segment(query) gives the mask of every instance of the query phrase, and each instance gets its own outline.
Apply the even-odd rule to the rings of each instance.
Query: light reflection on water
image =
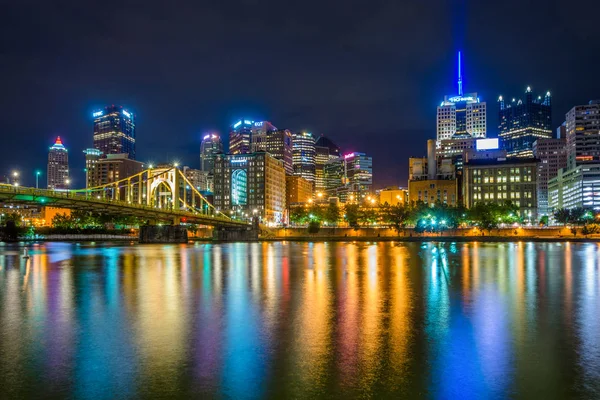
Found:
[[[21,259],[22,248],[6,245],[0,247],[0,398],[34,397],[117,398],[192,396],[240,398],[390,397],[477,398],[527,397],[531,398],[600,397],[600,245],[595,243],[304,243],[282,242],[220,244],[120,246],[49,243],[33,247],[30,260]]]

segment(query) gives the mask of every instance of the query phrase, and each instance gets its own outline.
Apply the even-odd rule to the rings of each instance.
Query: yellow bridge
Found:
[[[218,210],[196,189],[182,172],[175,167],[148,169],[137,174],[102,186],[75,190],[56,190],[38,189],[4,184],[0,184],[0,201],[17,204],[58,207],[76,210],[84,210],[113,215],[123,215],[140,217],[152,225],[159,222],[174,224],[184,222],[225,228],[248,227],[248,223],[232,219]]]

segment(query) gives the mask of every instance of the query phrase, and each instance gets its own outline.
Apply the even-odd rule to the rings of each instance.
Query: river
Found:
[[[22,246],[0,244],[0,398],[76,398],[105,399],[128,398],[376,398],[600,398],[600,243],[372,242],[345,243],[261,242],[255,243],[163,245],[44,243],[29,247],[29,259],[22,258]]]

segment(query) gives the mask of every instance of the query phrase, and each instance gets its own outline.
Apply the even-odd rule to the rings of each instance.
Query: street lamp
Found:
[[[40,171],[36,171],[36,189],[39,189],[39,177],[41,174],[41,172]]]

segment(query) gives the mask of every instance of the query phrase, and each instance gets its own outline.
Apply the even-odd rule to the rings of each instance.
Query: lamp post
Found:
[[[36,171],[36,189],[39,189],[39,177],[41,174],[41,172],[40,171]]]

